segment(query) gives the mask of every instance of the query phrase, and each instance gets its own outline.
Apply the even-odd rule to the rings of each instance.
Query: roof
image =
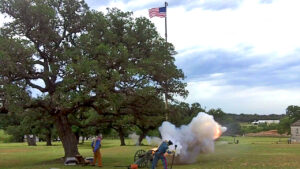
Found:
[[[300,126],[300,120],[297,121],[290,126]]]

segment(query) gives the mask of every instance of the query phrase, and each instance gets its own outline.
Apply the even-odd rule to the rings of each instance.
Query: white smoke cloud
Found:
[[[160,145],[162,141],[160,138],[156,137],[154,137],[146,136],[146,139],[149,145],[156,146]]]
[[[219,137],[222,133],[226,131],[226,127],[221,126],[214,120],[212,116],[205,113],[199,113],[196,117],[195,116],[188,125],[184,125],[178,128],[174,125],[169,122],[163,122],[162,126],[159,129],[163,140],[170,140],[174,143],[170,148],[170,150],[174,150],[177,144],[176,154],[180,156],[176,158],[178,163],[190,163],[194,162],[200,153],[208,153],[214,151],[214,140]]]
[[[139,134],[138,136],[135,132],[133,133],[128,135],[129,138],[132,139],[132,140],[135,145],[139,145],[138,138],[139,140]]]
[[[187,125],[183,125],[178,128],[173,124],[167,121],[163,122],[159,129],[162,139],[156,137],[152,137],[146,136],[146,139],[149,145],[159,146],[163,140],[171,140],[173,143],[173,145],[169,146],[170,150],[175,150],[175,145],[177,145],[176,152],[176,158],[175,163],[192,163],[196,161],[196,159],[200,153],[209,153],[214,151],[214,140],[220,136],[220,135],[226,131],[226,127],[223,127],[216,122],[212,116],[202,112],[200,112],[197,116],[193,118],[191,122]],[[138,143],[139,136],[135,134],[137,133],[133,133],[128,136],[135,142]]]

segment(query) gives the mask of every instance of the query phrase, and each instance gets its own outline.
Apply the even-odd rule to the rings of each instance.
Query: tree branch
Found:
[[[31,83],[29,79],[26,79],[26,83],[31,87],[39,90],[44,93],[47,92],[47,89],[32,83],[32,81]]]

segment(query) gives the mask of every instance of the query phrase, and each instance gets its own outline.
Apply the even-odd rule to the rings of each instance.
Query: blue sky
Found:
[[[168,41],[173,43],[177,52],[176,59],[176,65],[184,71],[190,94],[185,101],[189,103],[198,102],[207,109],[214,108],[220,108],[227,113],[270,114],[283,114],[288,105],[299,105],[300,99],[300,24],[299,20],[300,12],[300,0],[176,0],[168,0]],[[164,1],[152,0],[85,0],[92,9],[106,12],[106,7],[116,7],[125,11],[133,11],[135,17],[144,16],[148,18],[148,8],[164,6]],[[152,18],[151,20],[156,26],[159,33],[164,37],[164,18]]]

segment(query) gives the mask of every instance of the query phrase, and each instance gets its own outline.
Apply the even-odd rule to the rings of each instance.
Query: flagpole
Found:
[[[168,4],[169,3],[165,2],[166,15],[165,16],[165,34],[166,48],[166,55],[168,54],[167,45],[167,8]],[[165,102],[166,116],[166,121],[168,121],[168,110],[167,112],[168,106],[167,91],[168,87],[166,86],[168,85],[166,80],[165,98]]]
[[[165,39],[167,43],[167,8],[168,4],[166,1],[165,4],[166,13],[165,20]]]

